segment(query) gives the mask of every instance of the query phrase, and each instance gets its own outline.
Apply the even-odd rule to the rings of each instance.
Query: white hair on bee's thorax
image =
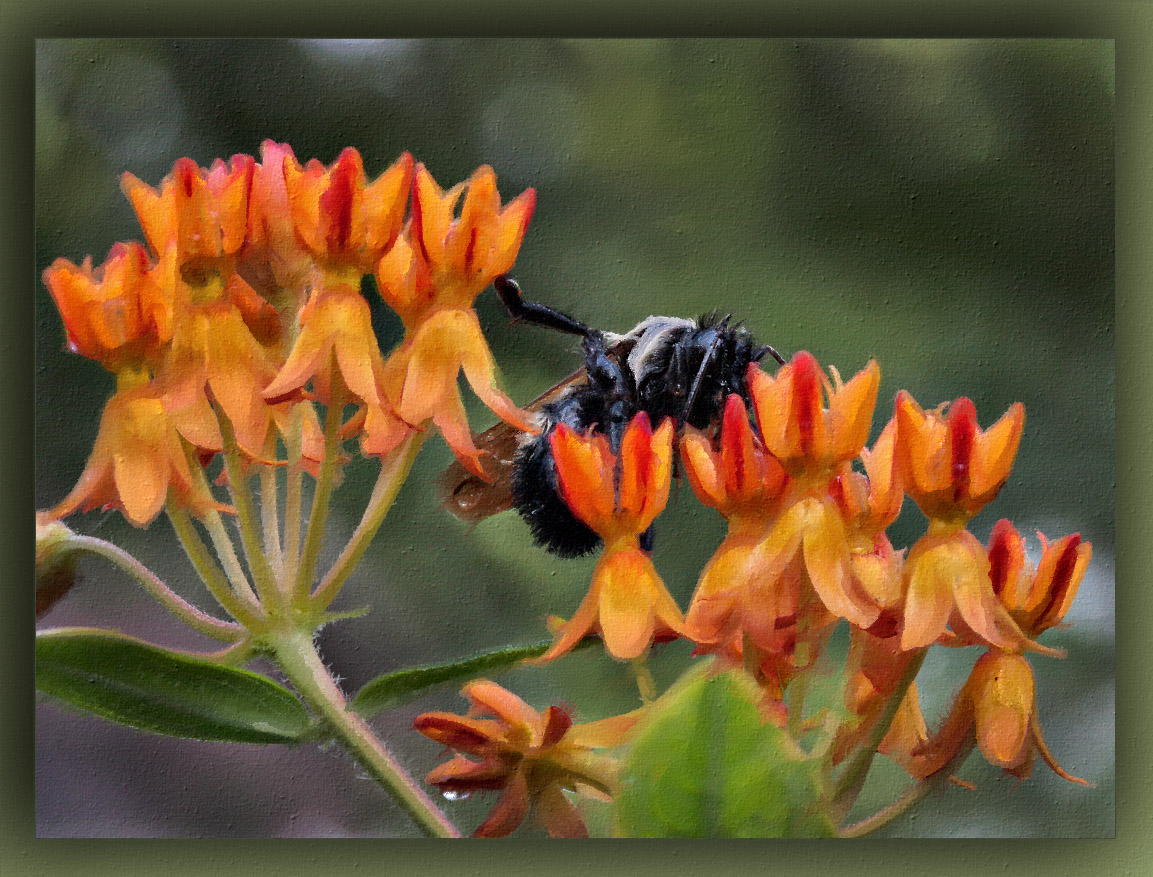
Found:
[[[669,333],[674,330],[695,331],[699,324],[694,320],[676,317],[660,316],[649,316],[626,334],[606,333],[606,340],[613,344],[623,341],[633,342],[627,358],[627,363],[633,375],[639,380],[646,371],[646,365],[651,358],[670,344]]]

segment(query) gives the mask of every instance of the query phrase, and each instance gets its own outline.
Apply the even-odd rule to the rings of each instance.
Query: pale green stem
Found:
[[[375,780],[384,786],[427,835],[435,837],[460,837],[458,831],[414,780],[400,765],[361,717],[347,708],[347,701],[325,666],[313,643],[311,635],[306,631],[290,630],[279,632],[269,639],[280,668],[312,708],[326,720],[334,734]]]
[[[308,594],[315,573],[322,543],[342,445],[339,435],[342,423],[343,405],[334,386],[326,413],[325,434],[325,454],[315,485],[312,505],[306,530],[294,592],[298,594]]]
[[[210,508],[200,518],[210,537],[218,559],[235,592],[246,598],[254,605],[259,602],[237,557],[233,543],[225,527],[220,513]],[[199,482],[198,486],[206,493],[211,495],[211,489],[205,472],[193,455],[190,448],[186,448],[192,477]]]
[[[647,653],[632,660],[630,666],[642,703],[647,705],[656,699],[656,686],[654,678],[647,664]]]
[[[261,617],[260,607],[257,602],[233,591],[224,573],[208,551],[187,514],[181,509],[169,503],[166,510],[175,532],[187,556],[207,588],[220,605],[236,619],[247,626]]]
[[[232,424],[224,413],[217,411],[224,447],[223,456],[230,494],[237,513],[237,521],[242,547],[258,593],[262,602],[268,606],[281,602],[280,593],[271,567],[262,545],[260,525],[248,477],[245,472]]]
[[[948,764],[922,781],[906,790],[896,801],[874,814],[841,830],[838,837],[851,838],[863,837],[884,827],[908,811],[930,793],[946,784],[955,770],[966,760],[973,748],[975,741],[971,736],[969,741]]]
[[[303,496],[303,405],[308,403],[300,403],[292,407],[292,418],[286,444],[288,467],[286,474],[286,502],[284,531],[283,568],[284,582],[295,582],[299,563]]]
[[[877,750],[884,738],[907,692],[914,681],[925,659],[928,650],[923,650],[911,659],[884,708],[874,724],[868,739],[854,754],[842,772],[833,798],[834,806],[840,809],[842,814],[847,813],[862,787]]]
[[[249,581],[236,553],[232,540],[226,529],[221,514],[210,509],[201,520],[209,535],[218,558],[234,590],[251,603],[259,604],[259,600]]]
[[[383,462],[370,499],[361,520],[345,548],[316,588],[312,596],[312,601],[316,607],[323,610],[329,606],[359,562],[379,529],[408,475],[427,434],[423,432],[412,432]]]
[[[260,464],[260,480],[261,518],[264,536],[264,552],[273,568],[277,580],[283,582],[283,557],[281,543],[279,517],[279,496],[277,472],[277,466]],[[275,460],[277,443],[275,431],[270,429],[264,450],[265,456],[269,461]]]
[[[238,625],[215,618],[187,602],[173,591],[160,579],[132,555],[112,543],[90,536],[72,535],[68,541],[68,546],[100,556],[112,562],[138,582],[145,590],[175,616],[199,632],[223,642],[235,642],[245,635],[245,630]]]

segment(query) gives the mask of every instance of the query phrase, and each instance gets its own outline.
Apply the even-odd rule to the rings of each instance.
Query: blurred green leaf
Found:
[[[398,670],[379,676],[365,684],[350,702],[350,708],[362,716],[368,718],[413,699],[431,689],[474,679],[480,676],[510,669],[520,661],[543,655],[553,644],[549,641],[531,646],[507,648],[448,663]],[[587,637],[574,648],[579,649],[598,641],[597,637]]]
[[[40,632],[36,638],[36,688],[71,705],[114,722],[157,733],[204,740],[249,743],[297,743],[309,736],[310,718],[302,703],[287,689],[259,674],[172,652],[120,634],[88,628],[67,628]]]
[[[754,700],[756,692],[743,676],[728,673],[695,680],[671,693],[633,742],[621,771],[622,789],[614,801],[616,833],[629,837],[828,837],[836,833],[824,809],[826,800],[817,760],[807,757],[779,728],[762,722]]]

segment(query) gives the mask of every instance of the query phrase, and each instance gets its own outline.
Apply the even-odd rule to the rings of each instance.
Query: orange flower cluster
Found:
[[[356,406],[357,414],[342,426],[341,439],[357,436],[366,455],[387,455],[415,430],[435,426],[469,470],[484,475],[455,381],[461,369],[480,398],[499,416],[521,429],[531,429],[529,419],[497,387],[495,365],[471,306],[477,295],[515,260],[532,212],[535,194],[530,189],[502,208],[492,168],[484,167],[446,193],[407,152],[375,180],[368,180],[358,151],[346,148],[332,165],[299,163],[288,145],[264,142],[260,161],[242,154],[204,169],[182,158],[156,189],[127,173],[121,185],[137,214],[147,245],[118,243],[100,267],[57,259],[43,277],[62,315],[70,349],[98,361],[116,375],[116,393],[104,409],[95,448],[76,487],[51,513],[56,517],[101,506],[119,509],[134,525],[146,526],[170,500],[196,514],[224,508],[193,469],[223,450],[231,435],[244,459],[252,465],[274,464],[278,437],[287,443],[290,430],[299,429],[303,458],[292,462],[314,473],[326,452],[314,404]],[[369,274],[405,324],[405,339],[386,361],[377,347],[360,282]]]
[[[978,427],[974,405],[967,398],[926,412],[904,391],[897,396],[893,416],[871,448],[866,447],[881,376],[874,361],[846,382],[824,373],[811,355],[802,351],[772,377],[754,363],[746,378],[752,412],[738,394],[728,397],[720,423],[709,431],[686,427],[679,446],[685,472],[697,497],[727,518],[728,534],[705,566],[684,618],[637,539],[665,505],[672,463],[673,422],[667,421],[653,433],[643,413],[630,425],[616,457],[602,436],[581,436],[562,426],[551,439],[561,493],[576,515],[606,540],[591,589],[544,659],[562,655],[586,634],[599,633],[613,658],[635,658],[653,641],[681,636],[696,644],[696,653],[715,653],[723,666],[744,666],[756,677],[767,697],[766,714],[785,721],[784,691],[796,674],[813,664],[839,619],[851,624],[853,646],[846,704],[859,721],[844,725],[834,746],[836,761],[865,739],[913,660],[934,644],[988,648],[938,738],[929,740],[912,687],[883,748],[917,776],[932,774],[956,754],[975,721],[981,751],[1007,770],[1027,773],[1034,745],[1057,771],[1041,740],[1025,651],[1060,655],[1035,640],[1065,614],[1088,563],[1090,547],[1074,535],[1048,545],[1036,573],[1025,571],[1023,543],[1007,521],[999,524],[987,548],[965,529],[967,521],[995,496],[1010,475],[1025,419],[1019,403],[986,431]],[[928,518],[927,532],[907,551],[894,549],[885,531],[896,519],[907,494]]]

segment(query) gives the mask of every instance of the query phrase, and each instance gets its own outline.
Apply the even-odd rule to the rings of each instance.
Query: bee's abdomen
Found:
[[[514,505],[531,530],[535,542],[557,556],[568,558],[586,555],[600,546],[601,540],[597,534],[573,515],[558,491],[556,470],[549,443],[552,430],[551,426],[519,449],[514,468],[512,487]]]

